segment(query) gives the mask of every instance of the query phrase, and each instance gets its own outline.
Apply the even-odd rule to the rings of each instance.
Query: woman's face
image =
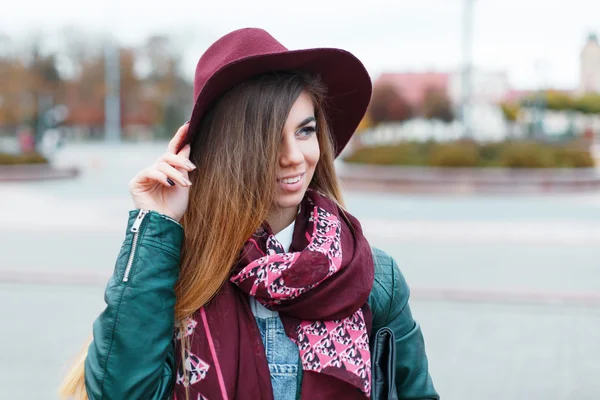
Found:
[[[314,174],[315,169],[319,159],[320,152],[316,129],[314,106],[310,96],[307,92],[302,92],[292,107],[289,114],[282,133],[282,140],[279,148],[276,199],[276,206],[282,210],[288,209],[296,211],[296,206],[301,202]]]

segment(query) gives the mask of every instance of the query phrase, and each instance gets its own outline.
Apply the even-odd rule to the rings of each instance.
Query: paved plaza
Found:
[[[600,193],[548,195],[458,196],[347,192],[348,208],[361,220],[370,242],[394,255],[412,290],[411,307],[424,332],[434,383],[444,400],[489,399],[591,400],[600,399],[600,235]],[[0,360],[0,399],[57,399],[56,389],[67,365],[89,335],[94,318],[103,309],[103,290],[121,243],[130,203],[126,185],[136,172],[164,151],[162,144],[126,144],[119,146],[68,145],[55,159],[58,165],[79,165],[83,172],[74,180],[0,184],[0,340],[3,344]]]

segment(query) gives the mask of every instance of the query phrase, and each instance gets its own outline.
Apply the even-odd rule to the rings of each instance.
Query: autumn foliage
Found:
[[[44,110],[40,110],[40,98],[46,99],[45,107],[61,104],[66,105],[69,111],[65,125],[103,128],[105,115],[104,108],[106,90],[104,44],[102,40],[88,37],[78,32],[71,32],[63,38],[63,48],[53,51],[43,50],[44,44],[41,37],[27,46],[14,44],[13,51],[0,53],[0,127],[15,127],[21,124],[27,124],[36,129],[37,120]],[[180,54],[171,40],[165,37],[151,37],[142,45],[135,47],[122,47],[116,50],[119,58],[119,74],[121,102],[121,127],[141,126],[151,130],[161,130],[170,132],[188,118],[193,96],[191,82],[183,77],[180,68]],[[144,65],[143,71],[139,66]]]
[[[374,87],[372,98],[367,113],[371,121],[375,124],[386,121],[404,121],[410,119],[413,115],[413,110],[408,102],[397,89],[389,85],[379,85]]]

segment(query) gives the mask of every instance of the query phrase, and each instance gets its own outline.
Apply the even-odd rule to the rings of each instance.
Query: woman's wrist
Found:
[[[149,213],[154,213],[162,217],[167,220],[172,222],[182,227],[182,226],[178,219],[168,213],[158,210],[154,209],[150,209],[140,208],[136,207],[136,212],[140,213],[140,211],[144,210]]]

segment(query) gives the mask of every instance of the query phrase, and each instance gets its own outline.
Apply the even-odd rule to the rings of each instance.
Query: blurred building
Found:
[[[590,34],[586,43],[581,53],[581,63],[580,82],[578,90],[580,94],[585,93],[600,93],[600,45],[598,41],[598,36],[595,34]]]
[[[511,88],[507,72],[500,70],[487,70],[474,68],[470,76],[471,90],[469,104],[465,107],[473,136],[480,140],[502,140],[508,136],[515,137],[523,137],[529,135],[550,140],[566,139],[590,130],[600,139],[600,114],[589,114],[578,110],[566,112],[559,108],[549,106],[541,95],[545,90],[555,96],[574,99],[586,93],[600,93],[600,44],[597,34],[590,34],[581,52],[580,65],[580,82],[577,88],[559,89],[544,86],[534,90],[526,90]],[[380,142],[393,142],[399,140],[453,140],[461,137],[464,132],[461,119],[457,118],[449,123],[431,120],[418,110],[423,108],[427,91],[433,89],[443,92],[451,102],[457,116],[460,116],[464,75],[461,70],[447,72],[419,72],[385,73],[379,76],[374,82],[374,86],[383,85],[392,87],[403,96],[413,109],[417,111],[409,121],[391,121],[372,135],[374,140]],[[507,121],[500,104],[519,104],[529,101],[529,105],[522,106],[515,121]]]
[[[442,72],[404,72],[400,73],[383,73],[374,81],[374,86],[390,86],[403,96],[408,103],[415,109],[421,108],[427,90],[433,89],[448,93],[450,74]]]
[[[468,110],[471,117],[470,122],[476,137],[485,140],[500,140],[506,135],[507,127],[499,104],[511,91],[506,71],[493,71],[475,68],[471,75],[471,100]],[[383,85],[388,85],[396,89],[408,102],[415,111],[422,108],[427,91],[432,89],[440,91],[446,94],[451,102],[457,116],[461,99],[463,74],[460,70],[449,72],[417,72],[385,73],[379,76],[374,82],[374,86]],[[459,137],[462,131],[460,119],[448,124],[422,119],[417,111],[416,117],[404,123],[400,130],[399,125],[388,128],[395,131],[403,131],[399,135],[413,139],[423,139],[436,138],[436,140],[451,139]]]
[[[422,104],[426,91],[432,89],[440,90],[448,94],[454,105],[460,104],[461,96],[463,75],[461,71],[451,72],[415,72],[393,73],[384,73],[375,80],[374,85],[391,85],[400,92],[413,107],[419,108]],[[470,102],[478,104],[496,104],[503,100],[511,91],[506,71],[493,71],[481,69],[474,69],[471,75],[472,90]]]
[[[537,92],[536,91],[528,89],[511,89],[506,93],[502,100],[502,102],[509,103],[515,103],[520,101],[535,94]]]
[[[474,68],[471,74],[471,103],[476,104],[485,104],[496,105],[504,99],[511,89],[506,71],[500,70],[487,70]],[[459,104],[462,92],[463,74],[461,71],[456,71],[450,74],[448,91],[451,98],[455,104]]]

